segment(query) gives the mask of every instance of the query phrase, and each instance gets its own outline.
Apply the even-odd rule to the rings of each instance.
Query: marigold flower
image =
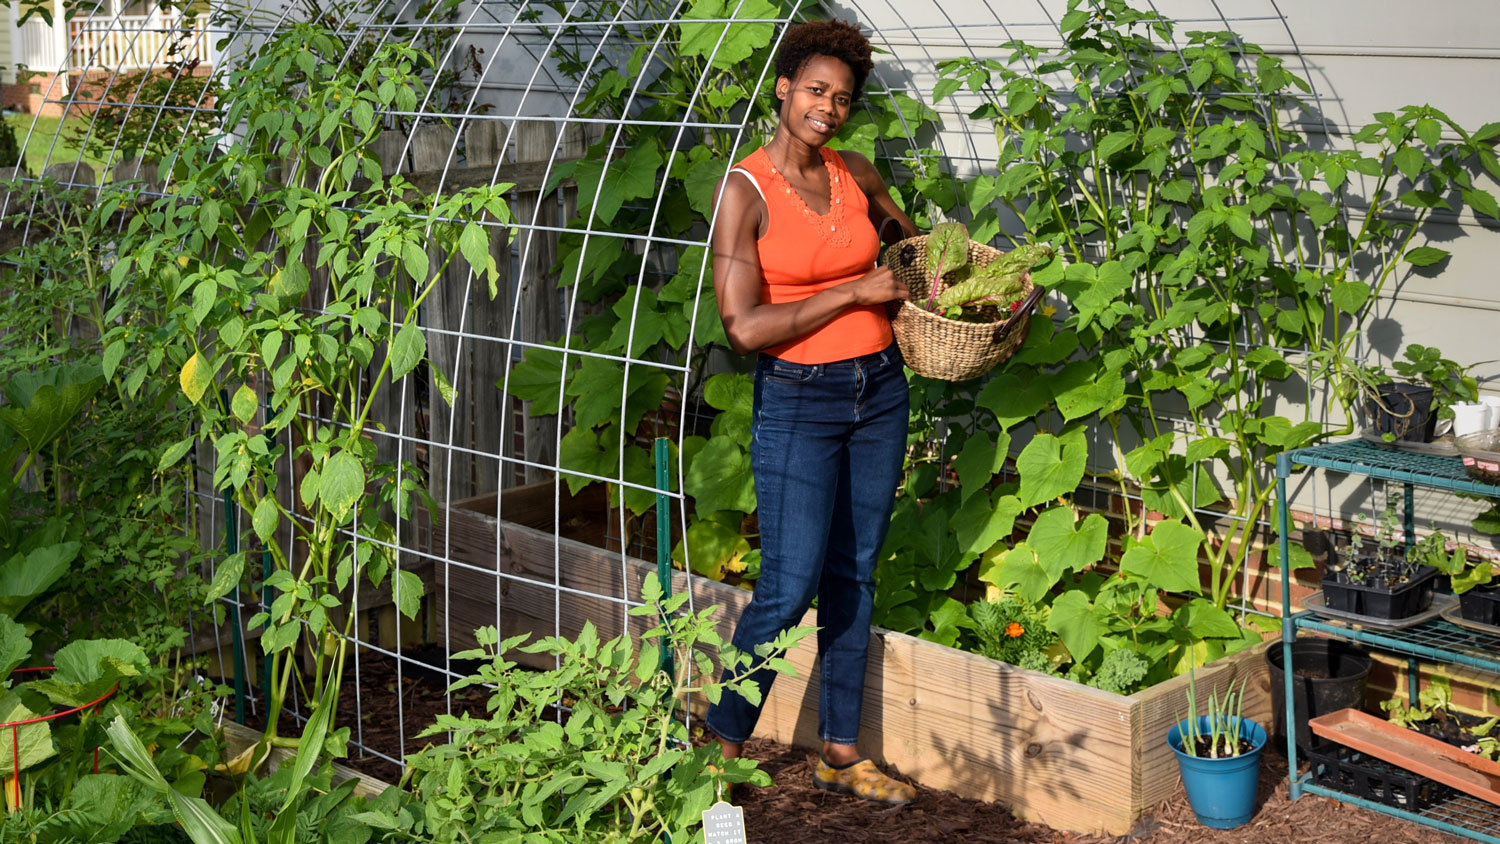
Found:
[[[1010,622],[1005,629],[1005,633],[1012,638],[1017,638],[1021,636],[1026,632],[1024,627],[1020,624],[1016,622]]]

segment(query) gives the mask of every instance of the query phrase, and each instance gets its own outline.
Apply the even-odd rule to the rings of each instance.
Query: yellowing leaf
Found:
[[[195,404],[199,402],[211,383],[213,372],[208,362],[203,356],[201,352],[196,352],[182,367],[179,379],[181,388],[190,401]]]

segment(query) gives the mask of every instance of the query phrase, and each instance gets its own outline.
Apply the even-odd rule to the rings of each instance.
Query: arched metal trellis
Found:
[[[971,179],[993,170],[1002,146],[989,122],[969,117],[995,89],[958,89],[933,102],[942,63],[961,58],[1009,63],[1047,75],[1015,42],[1055,46],[1065,11],[1062,3],[751,0],[412,3],[387,0],[227,3],[211,0],[170,15],[127,16],[122,7],[73,22],[64,67],[40,77],[41,106],[70,128],[48,135],[39,121],[21,139],[43,166],[20,181],[94,190],[98,184],[138,184],[141,209],[176,190],[173,152],[223,132],[222,149],[244,128],[224,122],[246,93],[221,86],[280,39],[321,26],[337,46],[317,58],[356,75],[388,47],[420,50],[410,96],[391,98],[364,118],[378,128],[376,175],[407,179],[409,213],[437,229],[442,196],[507,183],[511,220],[485,218],[485,244],[451,263],[432,256],[433,292],[404,318],[421,327],[430,364],[402,377],[371,406],[368,439],[399,467],[389,483],[421,486],[433,506],[352,529],[357,566],[382,553],[424,588],[420,615],[397,613],[400,595],[352,590],[349,610],[364,620],[354,628],[348,725],[361,752],[399,766],[425,722],[407,711],[413,675],[445,681],[463,675],[450,656],[471,645],[474,625],[569,636],[587,618],[604,629],[625,630],[641,574],[635,561],[674,553],[690,586],[701,578],[747,581],[755,563],[747,457],[714,436],[744,417],[748,396],[718,375],[744,368],[723,350],[707,260],[715,184],[771,127],[772,54],[787,23],[831,14],[861,23],[879,52],[868,95],[839,144],[871,155],[919,222],[976,218]],[[192,641],[225,668],[240,662],[256,707],[265,686],[252,670],[258,630],[247,621],[276,596],[226,596],[236,623],[203,626]],[[1172,7],[1179,29],[1269,32],[1296,42],[1276,0],[1231,5],[1206,0]],[[195,511],[207,544],[252,535],[251,514],[219,507],[215,455],[200,448]],[[305,245],[309,312],[328,309],[315,243]],[[308,469],[287,458],[276,499],[292,514]],[[23,246],[46,233],[24,213],[7,224],[0,247]],[[1106,473],[1120,448],[1101,425],[1089,437],[1096,468]],[[288,168],[332,166],[308,150],[286,149]],[[568,537],[588,535],[607,551],[584,559]],[[0,218],[35,200],[0,192]],[[296,545],[284,530],[266,538],[296,560]],[[1002,209],[995,228],[1019,236],[1022,223]],[[1252,109],[1277,109],[1275,98],[1250,90]],[[656,530],[657,501],[668,500],[672,524]],[[1163,428],[1183,430],[1191,421],[1163,411]],[[131,227],[129,213],[110,219],[119,232]],[[670,442],[665,468],[653,440]],[[64,160],[67,147],[81,148],[85,159]],[[378,210],[348,206],[354,218]]]

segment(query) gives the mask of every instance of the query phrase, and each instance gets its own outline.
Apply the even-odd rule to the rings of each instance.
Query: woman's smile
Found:
[[[813,116],[809,115],[806,120],[814,130],[822,134],[832,135],[836,133],[837,129],[836,125],[832,123]]]

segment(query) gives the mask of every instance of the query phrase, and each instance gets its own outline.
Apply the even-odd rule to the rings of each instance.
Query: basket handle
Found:
[[[996,328],[993,337],[993,342],[998,344],[1015,328],[1025,322],[1032,310],[1037,306],[1045,291],[1040,285],[1034,285],[1031,291],[1012,314]]]

